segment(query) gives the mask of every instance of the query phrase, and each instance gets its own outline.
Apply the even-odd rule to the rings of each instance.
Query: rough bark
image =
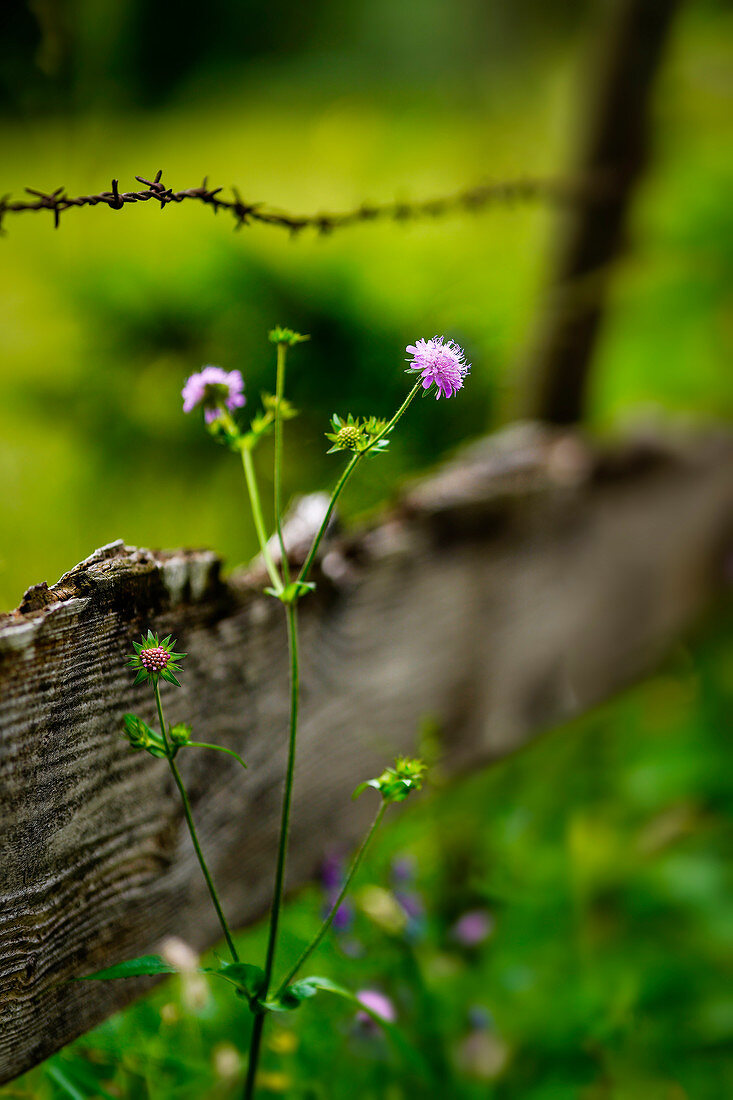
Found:
[[[528,429],[481,443],[432,478],[414,485],[378,526],[328,542],[316,593],[302,602],[304,693],[289,888],[311,877],[328,842],[353,843],[373,807],[349,801],[355,782],[378,772],[396,751],[414,749],[417,726],[428,714],[441,725],[447,770],[461,771],[505,754],[542,729],[585,710],[651,668],[709,602],[722,579],[723,554],[730,540],[733,456],[730,440],[701,441],[673,450],[650,446],[597,455],[577,436]],[[139,983],[67,983],[70,977],[155,949],[163,935],[175,932],[202,949],[219,936],[166,764],[130,750],[120,735],[120,715],[131,708],[152,720],[150,691],[135,687],[122,662],[132,639],[148,626],[175,635],[188,655],[182,689],[164,691],[171,720],[189,719],[201,740],[215,739],[242,752],[251,766],[246,774],[224,755],[188,749],[179,756],[213,874],[235,926],[263,914],[269,899],[286,741],[286,652],[282,608],[259,592],[259,572],[222,580],[215,555],[197,551],[163,553],[127,548],[120,541],[98,551],[52,586],[34,586],[17,611],[0,619],[0,1082],[20,1073],[128,1002]]]

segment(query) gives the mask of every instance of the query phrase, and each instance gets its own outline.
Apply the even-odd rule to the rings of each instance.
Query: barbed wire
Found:
[[[141,176],[134,177],[145,189],[120,192],[118,179],[112,179],[112,190],[70,198],[63,186],[49,193],[30,188],[24,189],[33,199],[12,201],[10,194],[0,198],[0,233],[6,215],[48,210],[52,213],[55,229],[59,227],[61,215],[72,208],[105,205],[111,210],[120,211],[127,205],[154,200],[163,211],[169,205],[194,200],[212,208],[215,214],[226,210],[235,220],[235,230],[254,223],[280,227],[294,235],[308,228],[324,233],[361,223],[383,220],[404,221],[440,216],[459,211],[477,212],[492,204],[543,200],[553,202],[574,202],[592,200],[607,191],[607,185],[600,188],[599,181],[520,178],[501,182],[489,182],[442,197],[415,202],[395,201],[382,204],[362,204],[353,211],[331,214],[295,215],[268,208],[263,204],[244,201],[235,187],[231,188],[232,198],[222,197],[223,187],[209,188],[206,177],[199,187],[175,191],[162,184],[162,169],[151,180]]]

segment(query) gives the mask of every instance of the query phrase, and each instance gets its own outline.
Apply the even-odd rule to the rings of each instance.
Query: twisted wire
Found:
[[[74,207],[105,205],[111,210],[120,211],[127,205],[155,201],[163,211],[169,205],[194,200],[211,208],[216,215],[223,210],[234,218],[236,229],[255,223],[282,228],[295,235],[306,229],[313,229],[322,234],[357,224],[385,220],[401,222],[423,218],[435,218],[460,211],[477,212],[493,204],[538,201],[577,203],[602,198],[608,194],[608,183],[601,187],[599,181],[520,178],[512,180],[486,183],[442,197],[414,202],[396,201],[380,204],[365,203],[348,212],[295,215],[268,208],[264,204],[244,201],[236,188],[231,188],[231,198],[223,197],[223,187],[210,188],[206,177],[198,187],[174,191],[162,183],[162,169],[151,179],[139,175],[133,178],[144,187],[134,191],[120,192],[118,179],[113,179],[111,190],[71,198],[63,186],[49,193],[30,188],[24,188],[30,199],[12,200],[10,194],[0,198],[0,232],[7,215],[50,210],[53,217],[54,227],[58,228],[62,214]]]

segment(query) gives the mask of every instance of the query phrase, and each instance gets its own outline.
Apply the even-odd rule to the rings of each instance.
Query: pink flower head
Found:
[[[452,937],[464,947],[476,947],[486,940],[493,931],[494,923],[491,914],[485,910],[478,909],[469,911],[463,914],[455,924],[451,930]]]
[[[171,655],[168,650],[160,646],[142,649],[139,655],[141,664],[150,672],[159,672],[166,668],[171,660]]]
[[[447,341],[441,336],[436,336],[429,340],[419,339],[416,344],[407,346],[406,350],[412,357],[408,371],[416,371],[421,373],[423,387],[427,390],[435,383],[437,389],[436,400],[443,396],[450,398],[463,386],[463,380],[469,372],[471,365],[466,363],[464,351],[452,340]]]
[[[396,1009],[391,999],[379,991],[372,989],[365,989],[357,992],[356,997],[378,1017],[388,1023],[393,1023],[396,1018]],[[373,1018],[366,1012],[362,1010],[356,1015],[356,1021],[368,1030],[375,1026]]]
[[[225,409],[232,411],[245,405],[244,384],[241,373],[236,370],[228,372],[217,366],[207,365],[199,372],[192,375],[187,379],[182,391],[184,413],[190,412],[198,405],[203,405],[206,423],[210,424],[218,418]]]

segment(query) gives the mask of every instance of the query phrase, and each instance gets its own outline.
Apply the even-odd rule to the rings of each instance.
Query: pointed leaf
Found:
[[[370,779],[359,784],[352,794],[352,800],[358,798],[365,789],[369,787],[379,790],[380,786],[378,779]]]
[[[240,993],[245,996],[252,1007],[264,991],[265,979],[265,974],[262,968],[253,964],[237,962],[239,963],[226,963],[216,970],[210,972],[221,977],[235,985]]]
[[[159,955],[147,955],[138,958],[126,961],[74,979],[75,980],[106,980],[145,976],[167,973],[176,973],[176,968],[167,963]]]

